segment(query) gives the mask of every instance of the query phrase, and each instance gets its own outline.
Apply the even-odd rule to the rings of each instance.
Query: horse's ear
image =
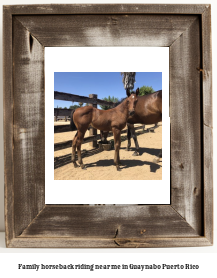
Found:
[[[130,92],[129,88],[128,87],[126,93],[128,97],[131,95]]]
[[[139,88],[137,88],[136,93],[137,97],[139,94]]]

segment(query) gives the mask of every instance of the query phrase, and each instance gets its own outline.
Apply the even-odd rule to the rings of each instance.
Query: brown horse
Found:
[[[81,155],[81,144],[87,129],[91,125],[95,128],[106,132],[113,131],[114,136],[115,150],[114,163],[116,166],[117,170],[120,170],[120,161],[119,152],[121,141],[120,137],[121,131],[126,125],[127,119],[135,113],[135,108],[137,104],[137,96],[139,93],[139,87],[135,93],[131,93],[127,90],[128,97],[120,104],[116,107],[108,110],[100,110],[91,106],[87,106],[76,109],[73,114],[73,121],[78,130],[73,140],[72,147],[72,160],[74,167],[78,167],[75,157],[76,148],[77,148],[78,162],[82,169],[87,169],[83,163]]]
[[[128,133],[127,131],[128,142],[127,149],[128,151],[131,146],[131,136],[134,140],[136,150],[133,155],[139,155],[139,147],[136,134],[135,132],[134,125],[135,123],[146,124],[157,124],[157,123],[162,121],[162,90],[158,91],[148,95],[140,96],[138,98],[138,102],[136,106],[134,115],[130,116],[127,121]]]
[[[135,156],[139,155],[139,146],[134,126],[135,123],[146,124],[157,124],[157,123],[162,121],[162,90],[158,90],[160,91],[154,92],[154,93],[142,96],[138,96],[138,102],[136,106],[134,115],[130,116],[127,121],[127,136],[128,140],[127,151],[130,149],[131,145],[131,136],[134,140],[136,151],[132,154]],[[105,132],[101,131],[101,136],[102,140],[106,141],[109,132]],[[161,153],[157,156],[161,156]]]

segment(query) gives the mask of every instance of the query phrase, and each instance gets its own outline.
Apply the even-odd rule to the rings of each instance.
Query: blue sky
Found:
[[[99,100],[105,97],[112,96],[116,97],[119,99],[123,98],[127,95],[122,82],[122,77],[120,72],[54,72],[54,90],[56,91],[74,94],[82,96],[89,96],[89,94],[97,94]],[[134,90],[139,87],[146,86],[152,86],[155,91],[162,89],[162,72],[137,72],[135,77],[136,81],[134,85]],[[72,103],[67,101],[54,100],[54,107],[69,107]],[[78,103],[73,103],[74,105]]]

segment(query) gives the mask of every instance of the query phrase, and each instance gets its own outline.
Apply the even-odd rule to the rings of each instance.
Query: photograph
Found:
[[[157,72],[54,72],[54,79],[54,180],[162,180],[162,174],[162,72]]]

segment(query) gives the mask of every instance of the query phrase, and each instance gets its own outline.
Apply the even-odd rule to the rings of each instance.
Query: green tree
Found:
[[[74,109],[81,107],[78,105],[72,105],[68,108],[71,109],[76,110]]]
[[[139,92],[140,90],[139,95],[141,96],[153,93],[154,92],[154,88],[153,90],[152,86],[141,86],[143,87],[139,88]]]
[[[116,98],[112,96],[112,97],[109,96],[102,99],[109,102],[114,102],[115,103],[119,101],[118,98]],[[101,109],[106,110],[110,109],[112,107],[105,105],[100,105]]]

